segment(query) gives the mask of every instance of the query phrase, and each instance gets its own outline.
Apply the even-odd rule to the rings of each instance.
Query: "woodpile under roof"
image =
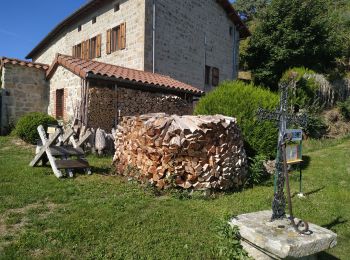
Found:
[[[178,187],[201,190],[206,189],[215,189],[226,190],[242,186],[247,174],[247,162],[246,155],[243,145],[243,140],[235,118],[218,115],[214,116],[182,116],[159,114],[149,114],[136,117],[124,117],[116,133],[115,142],[116,151],[114,161],[118,173],[132,177],[144,182],[148,182],[160,188]]]

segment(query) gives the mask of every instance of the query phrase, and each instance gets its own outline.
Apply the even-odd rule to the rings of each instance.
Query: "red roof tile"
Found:
[[[1,66],[7,65],[5,64],[10,64],[29,67],[34,67],[38,69],[40,69],[47,70],[49,67],[49,65],[27,61],[17,59],[13,58],[1,57],[0,56]]]
[[[91,60],[85,60],[65,55],[58,54],[55,59],[55,60],[47,72],[47,78],[51,78],[55,72],[58,66],[62,66],[77,75],[84,79],[95,76],[99,76],[106,77],[111,79],[124,80],[145,85],[150,85],[150,87],[161,88],[165,88],[171,90],[191,93],[195,95],[201,95],[205,93],[197,88],[174,79],[173,78],[155,73],[147,72],[139,70],[131,69],[114,65]]]

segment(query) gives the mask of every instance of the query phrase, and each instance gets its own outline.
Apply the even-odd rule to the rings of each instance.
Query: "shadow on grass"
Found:
[[[300,166],[301,168],[301,170],[306,170],[309,166],[311,161],[311,157],[309,156],[304,156],[306,155],[302,156],[302,159],[303,161]]]
[[[93,175],[94,174],[106,176],[110,176],[111,174],[111,168],[109,167],[91,167],[91,171]]]
[[[326,187],[324,186],[321,187],[316,189],[302,194],[305,196],[308,196],[316,193],[324,189]],[[295,192],[291,197],[293,198],[294,197],[298,194],[299,194],[299,192]]]
[[[340,258],[338,258],[326,252],[322,252],[318,254],[317,255],[317,259],[322,260],[340,260]]]
[[[321,226],[327,229],[332,230],[333,227],[343,224],[348,222],[349,221],[345,219],[341,219],[343,218],[339,216],[338,217],[329,223]]]

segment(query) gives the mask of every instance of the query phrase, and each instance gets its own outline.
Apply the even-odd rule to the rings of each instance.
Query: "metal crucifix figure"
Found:
[[[307,124],[307,115],[304,114],[300,116],[288,114],[288,96],[289,84],[285,83],[280,83],[280,106],[278,110],[274,111],[270,111],[260,108],[257,113],[258,119],[261,120],[273,120],[279,122],[279,132],[276,165],[274,197],[272,205],[273,214],[271,220],[281,219],[285,217],[286,200],[284,192],[284,186],[286,181],[287,187],[289,212],[292,223],[295,229],[300,233],[308,233],[308,223],[301,221],[297,224],[295,224],[292,211],[291,196],[289,186],[288,168],[286,160],[286,156],[285,145],[289,138],[286,133],[287,128],[287,124],[294,124],[304,126]],[[298,229],[303,225],[305,229],[301,231]]]

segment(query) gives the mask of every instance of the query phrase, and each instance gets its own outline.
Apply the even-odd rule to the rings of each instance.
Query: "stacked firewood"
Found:
[[[88,113],[88,121],[89,127],[100,128],[109,131],[118,123],[119,117],[128,116],[133,116],[150,113],[165,112],[169,114],[178,114],[182,115],[187,114],[192,114],[193,110],[192,102],[189,102],[182,98],[175,95],[169,94],[156,93],[124,88],[107,88],[91,87],[89,90]]]
[[[245,180],[247,172],[247,162],[241,134],[234,118],[219,115],[213,116],[168,116],[164,114],[149,114],[135,117],[124,117],[116,132],[115,141],[115,152],[114,163],[117,168],[117,172],[142,181],[147,181],[161,189],[176,186],[188,189],[192,188],[197,190],[208,189],[216,189],[225,190],[233,188],[239,188]]]

